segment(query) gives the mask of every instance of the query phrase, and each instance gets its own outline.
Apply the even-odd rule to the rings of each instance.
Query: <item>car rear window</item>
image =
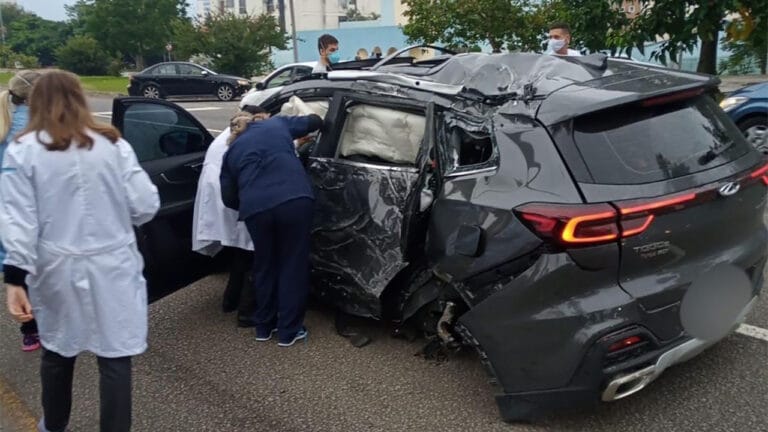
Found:
[[[573,125],[574,140],[594,181],[601,184],[640,184],[667,180],[714,168],[739,158],[749,151],[749,146],[733,123],[707,95],[685,101],[656,106],[629,105],[576,118]]]

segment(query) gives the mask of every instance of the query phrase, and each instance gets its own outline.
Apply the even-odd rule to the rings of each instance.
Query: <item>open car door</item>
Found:
[[[381,317],[383,313],[381,300],[386,288],[409,264],[409,249],[412,242],[413,225],[417,219],[413,213],[419,211],[418,203],[429,165],[427,151],[430,134],[425,132],[432,126],[433,107],[399,98],[371,97],[336,94],[326,118],[327,130],[309,156],[307,170],[315,187],[316,198],[312,240],[313,285],[318,296],[348,313],[359,316]]]
[[[137,229],[137,240],[145,262],[145,276],[147,280],[150,302],[206,276],[214,270],[214,259],[192,252],[191,244],[193,208],[199,177],[206,151],[213,138],[206,128],[185,110],[177,105],[167,101],[133,97],[115,99],[113,103],[112,123],[133,147],[140,163],[158,189],[162,206],[153,220]]]

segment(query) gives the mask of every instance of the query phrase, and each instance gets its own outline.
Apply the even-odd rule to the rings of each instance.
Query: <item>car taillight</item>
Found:
[[[654,97],[641,101],[641,106],[647,107],[663,105],[688,99],[698,96],[704,92],[704,88],[697,88],[673,93],[660,96]]]
[[[540,237],[553,240],[560,244],[573,246],[601,244],[641,234],[648,229],[657,215],[678,209],[697,198],[696,192],[661,199],[628,201],[616,203],[615,205],[605,204],[575,205],[545,204],[530,204],[522,206],[516,210],[520,216]]]
[[[523,220],[541,237],[565,244],[595,244],[613,241],[619,238],[618,214],[614,207],[607,204],[581,205],[531,204],[520,207],[517,211]]]
[[[760,179],[762,180],[764,184],[768,185],[768,164],[767,164],[756,170],[750,174],[750,178],[751,180]]]
[[[635,335],[633,336],[627,337],[611,344],[607,351],[610,353],[615,352],[638,344],[644,340],[639,336]]]

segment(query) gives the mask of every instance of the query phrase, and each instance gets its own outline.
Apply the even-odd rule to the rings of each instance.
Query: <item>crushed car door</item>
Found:
[[[424,175],[426,145],[425,134],[432,112],[431,105],[399,99],[336,95],[326,118],[328,129],[312,152],[307,164],[307,169],[315,187],[316,196],[312,256],[314,289],[318,295],[346,312],[357,316],[380,317],[382,310],[380,298],[385,289],[407,265],[408,232],[411,221],[409,215],[420,192],[419,186]]]
[[[198,180],[206,151],[213,138],[203,125],[182,108],[171,102],[141,98],[115,98],[113,105],[112,122],[134,149],[140,163],[158,189],[161,201],[161,208],[153,220],[137,229],[137,238],[145,263],[145,272],[152,300],[174,291],[208,274],[212,270],[213,260],[191,251],[192,215]]]

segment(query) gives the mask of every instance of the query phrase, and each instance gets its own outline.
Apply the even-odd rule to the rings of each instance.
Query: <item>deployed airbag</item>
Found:
[[[344,157],[356,155],[375,157],[392,163],[414,165],[424,134],[426,121],[425,116],[392,109],[365,105],[356,105],[348,109],[346,121],[341,135],[339,147],[339,154]]]

